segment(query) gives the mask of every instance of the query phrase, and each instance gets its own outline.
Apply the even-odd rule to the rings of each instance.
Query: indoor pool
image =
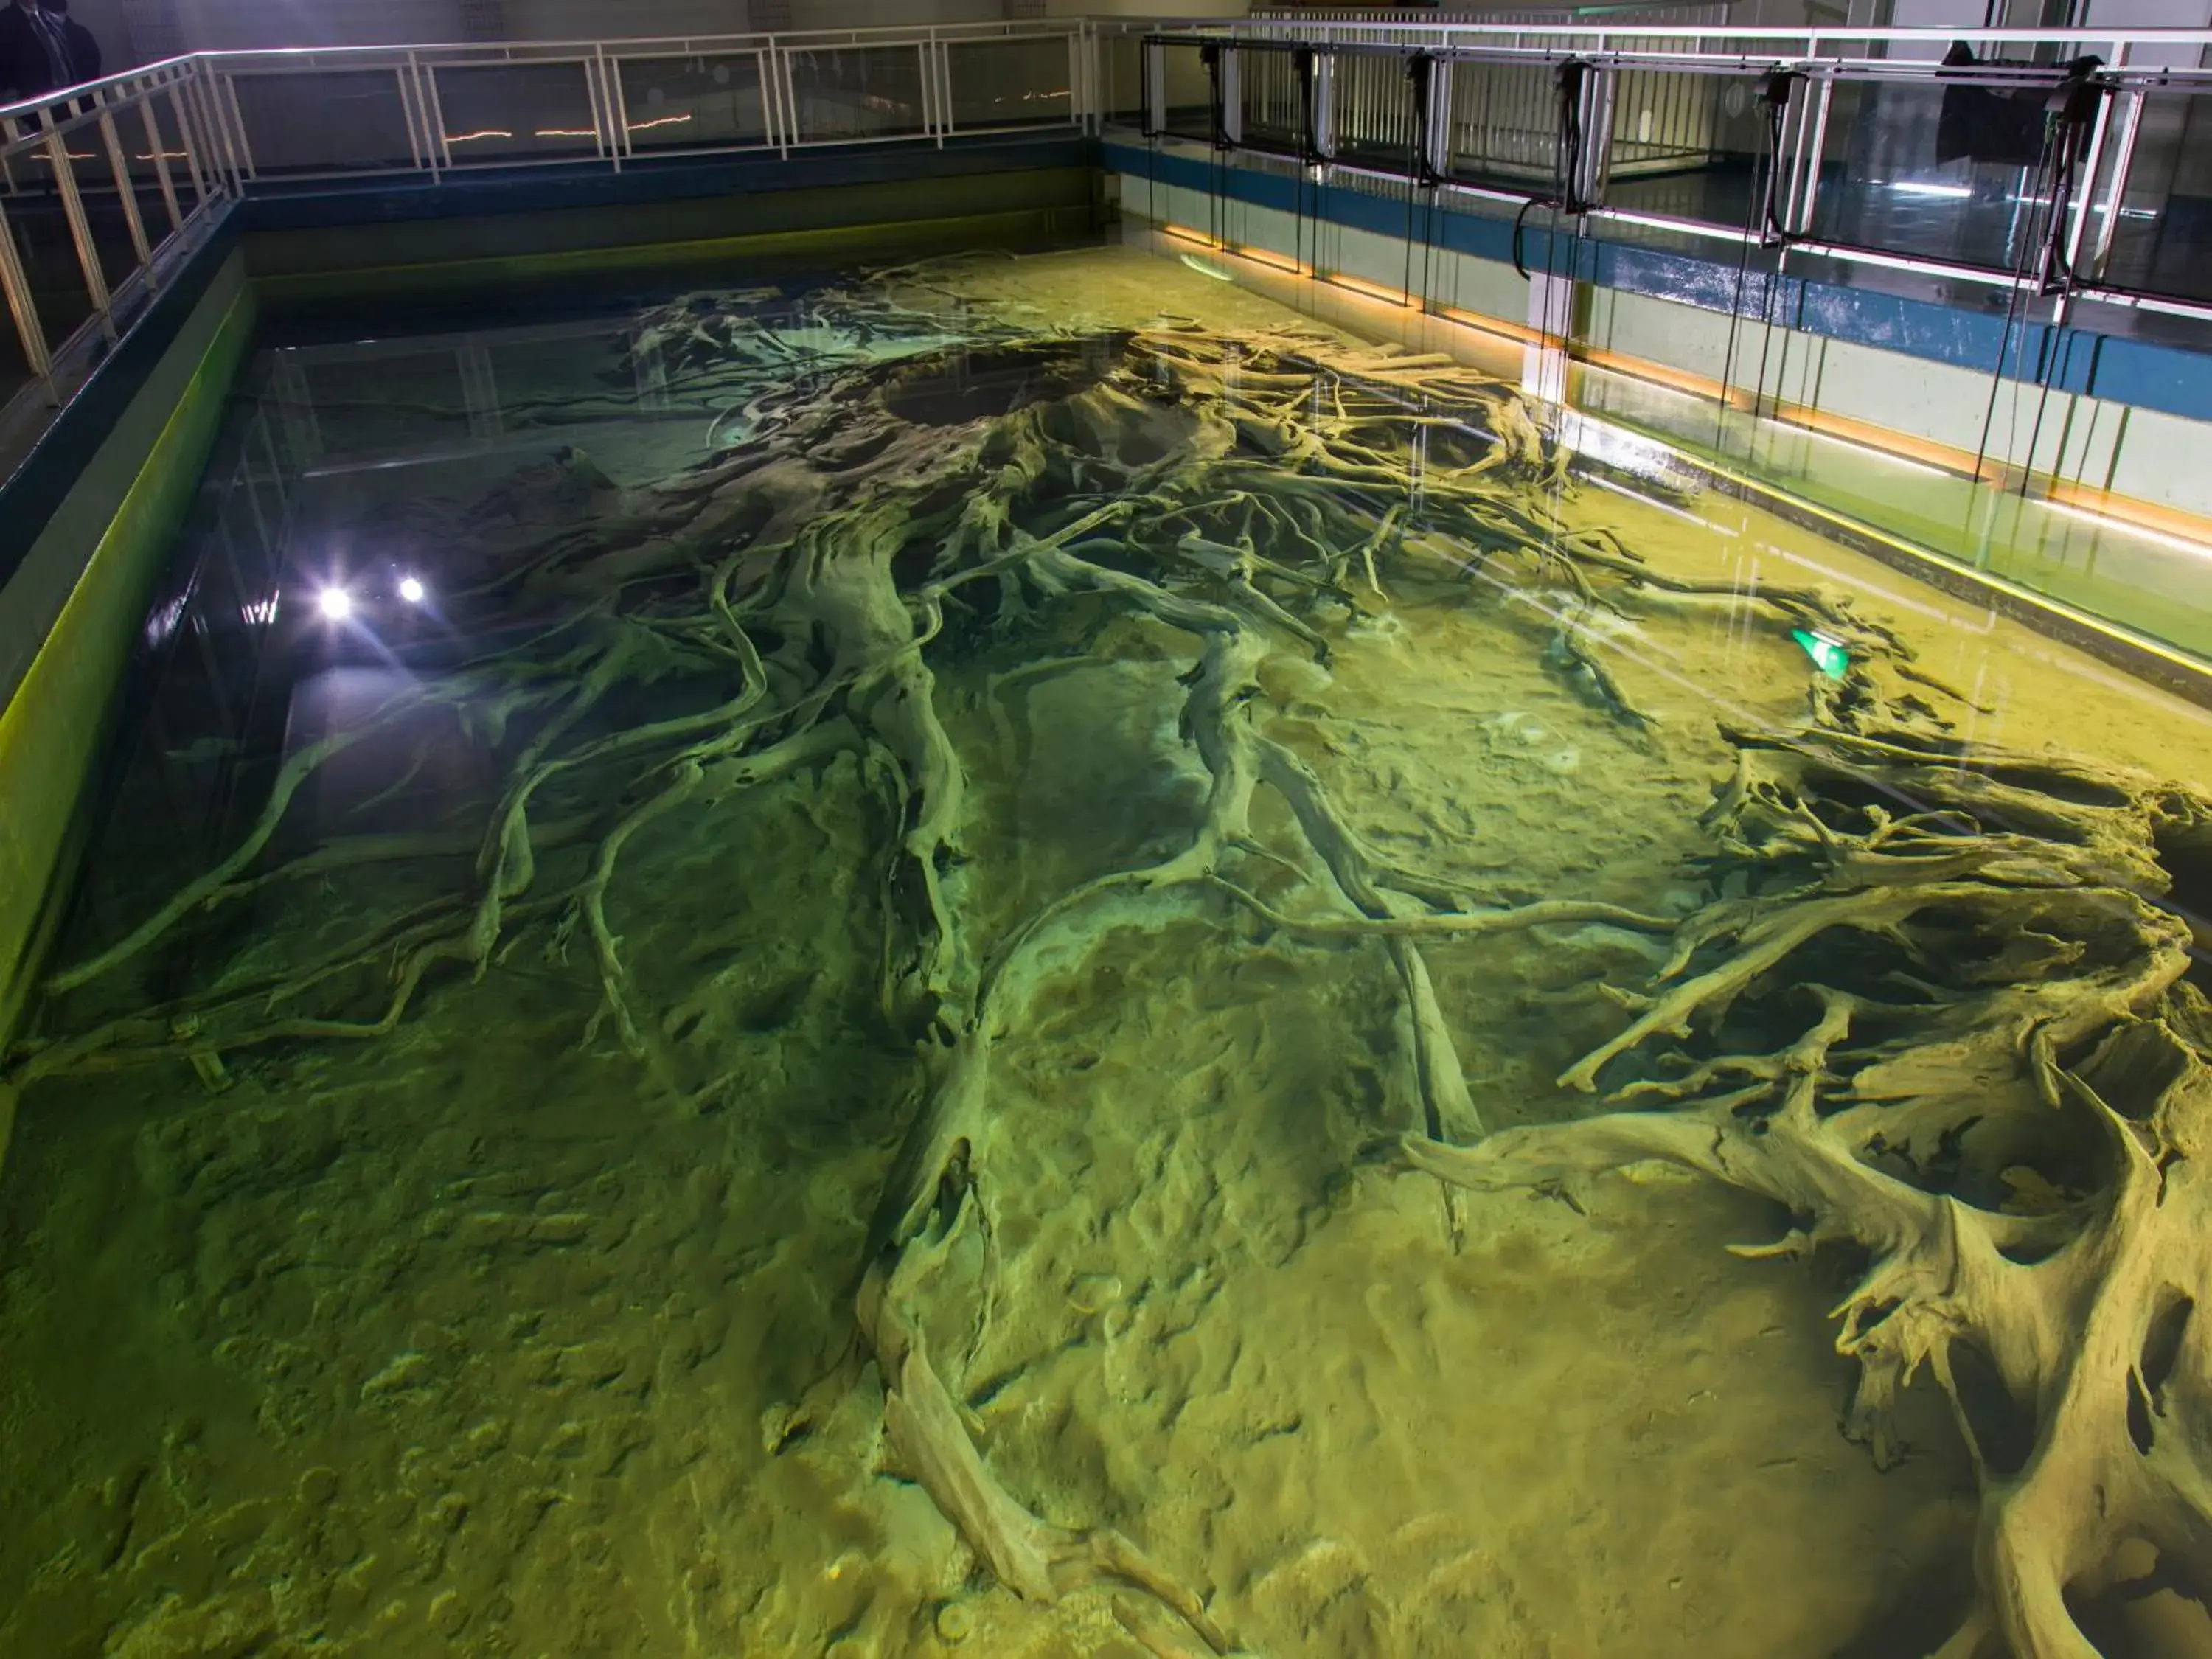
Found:
[[[1103,248],[769,277],[506,323],[264,336],[155,612],[78,897],[7,1073],[21,1098],[0,1204],[0,1653],[70,1656],[1368,1656],[1969,1659],[2003,1597],[2117,1655],[2206,1652],[2212,1620],[2172,1587],[2205,1559],[2191,1449],[2212,1435],[2212,1336],[2192,1317],[2211,1243],[2212,717],[2022,626],[1711,489],[1647,439],[1530,402],[1511,380],[1304,316],[1188,260]]]

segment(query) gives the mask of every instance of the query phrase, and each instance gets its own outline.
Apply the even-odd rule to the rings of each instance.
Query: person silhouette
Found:
[[[10,0],[0,11],[0,95],[13,100],[35,97],[70,85],[76,78],[63,20],[46,11],[37,0]]]
[[[40,0],[41,8],[61,27],[70,70],[70,84],[80,84],[100,78],[103,54],[91,29],[68,15],[70,0]]]

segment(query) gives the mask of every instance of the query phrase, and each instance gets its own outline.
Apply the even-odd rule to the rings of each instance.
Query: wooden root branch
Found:
[[[885,1434],[896,1460],[925,1490],[999,1581],[1024,1600],[1048,1603],[1099,1581],[1119,1582],[1141,1589],[1180,1617],[1218,1654],[1231,1647],[1200,1598],[1173,1580],[1125,1536],[1109,1528],[1079,1531],[1047,1524],[1018,1504],[991,1474],[969,1438],[949,1392],[930,1362],[921,1331],[894,1299],[896,1279],[872,1268],[859,1295],[857,1317],[884,1375]]]
[[[1811,995],[1818,1017],[1772,1054],[1709,1054],[1682,1076],[1632,1081],[1620,1097],[1682,1103],[1500,1133],[1470,1148],[1413,1135],[1396,1143],[1405,1167],[1475,1189],[1552,1185],[1655,1158],[1692,1170],[1784,1205],[1797,1219],[1787,1237],[1741,1254],[1795,1255],[1833,1241],[1863,1248],[1870,1265],[1838,1308],[1837,1348],[1860,1372],[1844,1428],[1886,1466],[1903,1453],[1893,1419],[1899,1393],[1924,1370],[1948,1399],[1980,1482],[1977,1595],[1941,1657],[1967,1659],[1995,1638],[2019,1659],[2097,1659],[2076,1609],[2124,1586],[2127,1545],[2149,1544],[2161,1574],[2200,1589],[2212,1584],[2212,1331],[2197,1309],[2212,1271],[2212,1006],[2188,983],[2188,925],[2139,892],[2097,884],[2115,866],[2154,871],[2176,830],[2201,826],[2206,803],[2145,779],[2102,773],[2111,793],[2011,799],[2041,759],[1986,750],[1952,756],[1942,776],[1912,744],[1811,734],[1738,771],[1714,827],[1772,882],[1774,898],[1722,902],[1684,924],[1669,975],[1723,945],[1714,964],[1659,992],[1625,1030],[1569,1071],[1566,1082],[1590,1088],[1601,1066],[1747,1002],[1768,1024]],[[2101,1146],[2110,1178],[2077,1202],[1991,1208],[1899,1156],[1924,1122],[1961,1124],[1986,1137],[2056,1112]],[[1943,917],[1951,955],[1921,950],[1912,994],[1878,999],[1805,981],[1819,963],[1852,964],[1834,935],[1869,933],[1911,951],[1914,927]],[[1957,932],[1966,916],[1984,919],[1966,948],[2005,949],[2006,922],[2072,932],[2081,945],[2058,960],[2090,965],[2026,984],[1980,985]],[[1918,801],[1935,854],[1883,810],[1839,806],[1872,774],[1899,798]],[[1966,1387],[1960,1364],[1967,1348],[1995,1368],[2003,1404]],[[2002,810],[2029,808],[2054,840],[2029,848]],[[1979,1111],[1958,1115],[1963,1090]]]
[[[299,752],[234,850],[116,941],[52,976],[51,992],[76,992],[167,940],[207,909],[296,879],[433,857],[454,889],[289,967],[211,973],[210,989],[25,1044],[9,1081],[280,1041],[388,1034],[435,973],[483,975],[531,927],[589,940],[599,1006],[629,1053],[681,1092],[609,904],[627,846],[667,814],[702,812],[846,753],[896,822],[882,850],[884,1031],[915,1048],[919,1101],[870,1224],[855,1316],[884,1379],[888,1449],[1012,1595],[1045,1603],[1106,1582],[1128,1588],[1115,1617],[1155,1654],[1230,1647],[1206,1606],[1115,1530],[1054,1527],[1018,1504],[991,1471],[921,1332],[933,1225],[948,1209],[988,1218],[999,1146],[991,1067],[1039,994],[1116,930],[1214,926],[1386,967],[1422,1130],[1395,1142],[1400,1161],[1458,1191],[1582,1181],[1638,1159],[1663,1159],[1786,1205],[1796,1222],[1764,1255],[1850,1243],[1869,1264],[1836,1312],[1859,1382],[1846,1427],[1891,1462],[1898,1393],[1923,1372],[1948,1395],[1981,1478],[1980,1595],[1946,1655],[2001,1638],[2020,1659],[2085,1659],[2069,1599],[2099,1595],[2130,1539],[2212,1587],[2212,1331],[2195,1306],[2212,1270],[2212,1071],[2174,860],[2212,869],[2212,809],[2196,793],[2081,762],[1973,748],[1954,738],[1905,639],[1819,590],[1735,588],[1657,571],[1607,532],[1570,528],[1555,503],[1573,462],[1512,389],[1443,361],[1353,349],[1298,327],[1232,337],[1175,325],[1087,339],[997,327],[973,343],[1006,359],[1004,406],[921,416],[933,377],[973,389],[913,270],[905,303],[825,295],[817,313],[844,344],[818,378],[795,380],[780,331],[688,298],[649,319],[629,368],[674,368],[714,419],[705,459],[656,486],[626,489],[573,449],[439,520],[471,564],[461,604],[564,606],[571,620],[412,704],[451,701],[490,762],[478,833],[362,838],[264,863],[295,796],[317,769],[405,708]],[[1387,854],[1273,718],[1269,659],[1331,659],[1358,612],[1475,580],[1516,600],[1502,611],[1614,718],[1654,724],[1588,624],[1627,624],[1706,602],[1749,605],[1772,629],[1816,632],[1850,659],[1842,681],[1818,680],[1807,730],[1728,732],[1739,762],[1710,811],[1711,902],[1685,921],[1567,898],[1520,904]],[[1187,653],[1179,730],[1205,773],[1205,796],[1178,847],[1045,899],[1009,925],[976,901],[991,788],[939,685],[951,659],[1006,689],[1081,659],[1131,618]],[[1559,1079],[1635,1109],[1491,1133],[1462,1074],[1436,953],[1551,925],[1673,933],[1672,956],[1651,986],[1614,993],[1632,1013]],[[2094,1146],[2102,1173],[2039,1209],[2003,1204],[2010,1164],[2060,1143]],[[2009,1462],[1958,1376],[1967,1346],[1986,1356],[2029,1429],[2026,1459]],[[629,694],[667,683],[679,713],[644,720]]]

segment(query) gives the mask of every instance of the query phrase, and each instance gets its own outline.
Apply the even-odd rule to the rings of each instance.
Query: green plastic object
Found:
[[[1850,659],[1848,652],[1839,642],[1815,630],[1798,629],[1791,630],[1791,636],[1806,652],[1820,672],[1832,679],[1842,679],[1848,670]]]

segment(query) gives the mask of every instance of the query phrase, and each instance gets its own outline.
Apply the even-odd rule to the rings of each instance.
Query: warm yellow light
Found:
[[[1329,274],[1327,279],[1333,284],[1399,307],[1411,308],[1415,302],[1401,291],[1391,289],[1358,277],[1339,272]]]

